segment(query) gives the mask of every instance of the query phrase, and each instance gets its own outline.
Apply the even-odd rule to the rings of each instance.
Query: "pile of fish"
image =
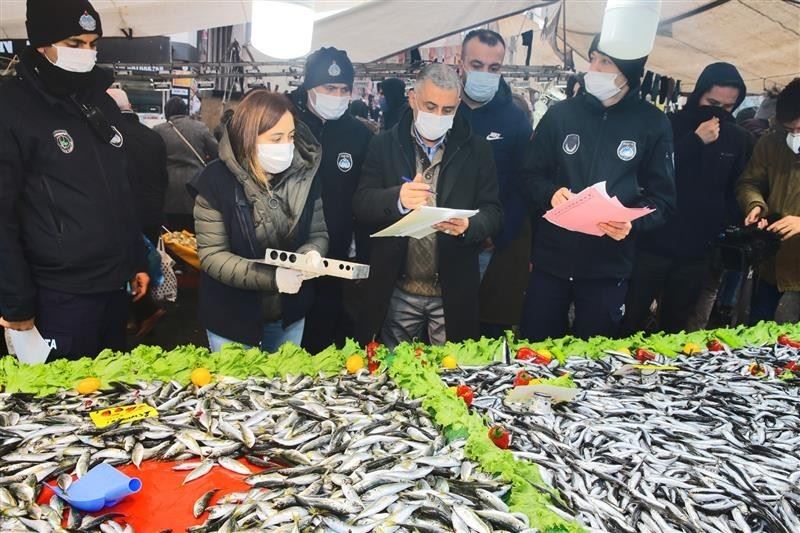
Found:
[[[538,463],[544,479],[559,492],[570,513],[592,530],[626,532],[799,532],[800,528],[800,399],[796,380],[788,384],[775,378],[775,368],[798,359],[798,350],[779,346],[659,360],[654,362],[678,366],[680,370],[616,375],[623,366],[639,362],[617,354],[604,362],[573,358],[561,367],[556,360],[547,367],[523,363],[495,365],[478,370],[457,370],[444,375],[449,385],[468,384],[474,389],[474,408],[511,432],[511,448],[516,456]],[[567,370],[582,391],[572,403],[533,402],[533,407],[510,403],[505,399],[517,372],[524,369],[535,377],[555,377]],[[756,370],[766,374],[760,378],[752,375]]]
[[[326,531],[364,533],[371,531],[528,531],[528,517],[511,512],[502,498],[510,488],[478,471],[474,464],[464,459],[463,441],[447,444],[421,406],[421,401],[410,400],[384,376],[361,374],[331,378],[252,379],[212,384],[199,389],[174,383],[117,385],[115,390],[88,399],[68,392],[39,399],[24,395],[0,394],[0,530],[29,531],[60,531],[63,517],[69,530],[114,532],[133,531],[120,515],[82,516],[54,496],[48,504],[35,504],[43,481],[54,480],[63,487],[101,461],[116,465],[152,460],[180,461],[176,469],[187,470],[186,484],[220,466],[247,475],[248,492],[223,494],[213,490],[199,498],[193,508],[194,515],[207,521],[189,531]],[[87,412],[100,408],[144,402],[156,408],[160,415],[131,424],[97,429],[88,420]]]

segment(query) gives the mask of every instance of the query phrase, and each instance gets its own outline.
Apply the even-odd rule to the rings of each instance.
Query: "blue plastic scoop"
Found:
[[[87,512],[96,512],[104,508],[115,505],[126,496],[138,492],[142,486],[141,480],[137,478],[130,478],[113,467],[105,463],[101,463],[90,470],[81,478],[70,485],[66,491],[61,490],[58,486],[49,485],[57,495],[75,508]]]

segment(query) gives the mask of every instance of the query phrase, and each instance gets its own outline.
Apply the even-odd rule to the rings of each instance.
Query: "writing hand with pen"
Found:
[[[429,184],[424,183],[422,175],[418,173],[413,180],[403,177],[404,182],[400,190],[400,201],[404,208],[412,210],[428,204],[430,199],[437,194],[431,188]],[[457,237],[463,235],[467,230],[469,226],[469,219],[465,218],[454,218],[447,221],[434,225],[433,228],[446,234]]]

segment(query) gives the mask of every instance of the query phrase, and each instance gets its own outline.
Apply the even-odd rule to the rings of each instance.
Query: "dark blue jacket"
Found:
[[[496,166],[499,189],[499,196],[505,215],[505,221],[502,231],[493,238],[493,244],[501,250],[518,236],[524,219],[528,216],[528,203],[522,172],[527,146],[531,138],[532,128],[523,111],[514,104],[509,86],[501,79],[500,87],[494,98],[488,103],[474,110],[462,102],[458,112],[468,120],[474,134],[489,141],[492,147]]]

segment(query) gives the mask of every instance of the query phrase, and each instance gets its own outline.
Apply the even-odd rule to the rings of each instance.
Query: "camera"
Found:
[[[721,233],[712,245],[712,259],[714,267],[720,270],[727,270],[745,272],[750,268],[774,256],[780,247],[781,238],[779,234],[758,228],[756,223],[749,226],[729,226]],[[780,219],[780,215],[773,214],[767,217],[768,223],[771,224]]]

